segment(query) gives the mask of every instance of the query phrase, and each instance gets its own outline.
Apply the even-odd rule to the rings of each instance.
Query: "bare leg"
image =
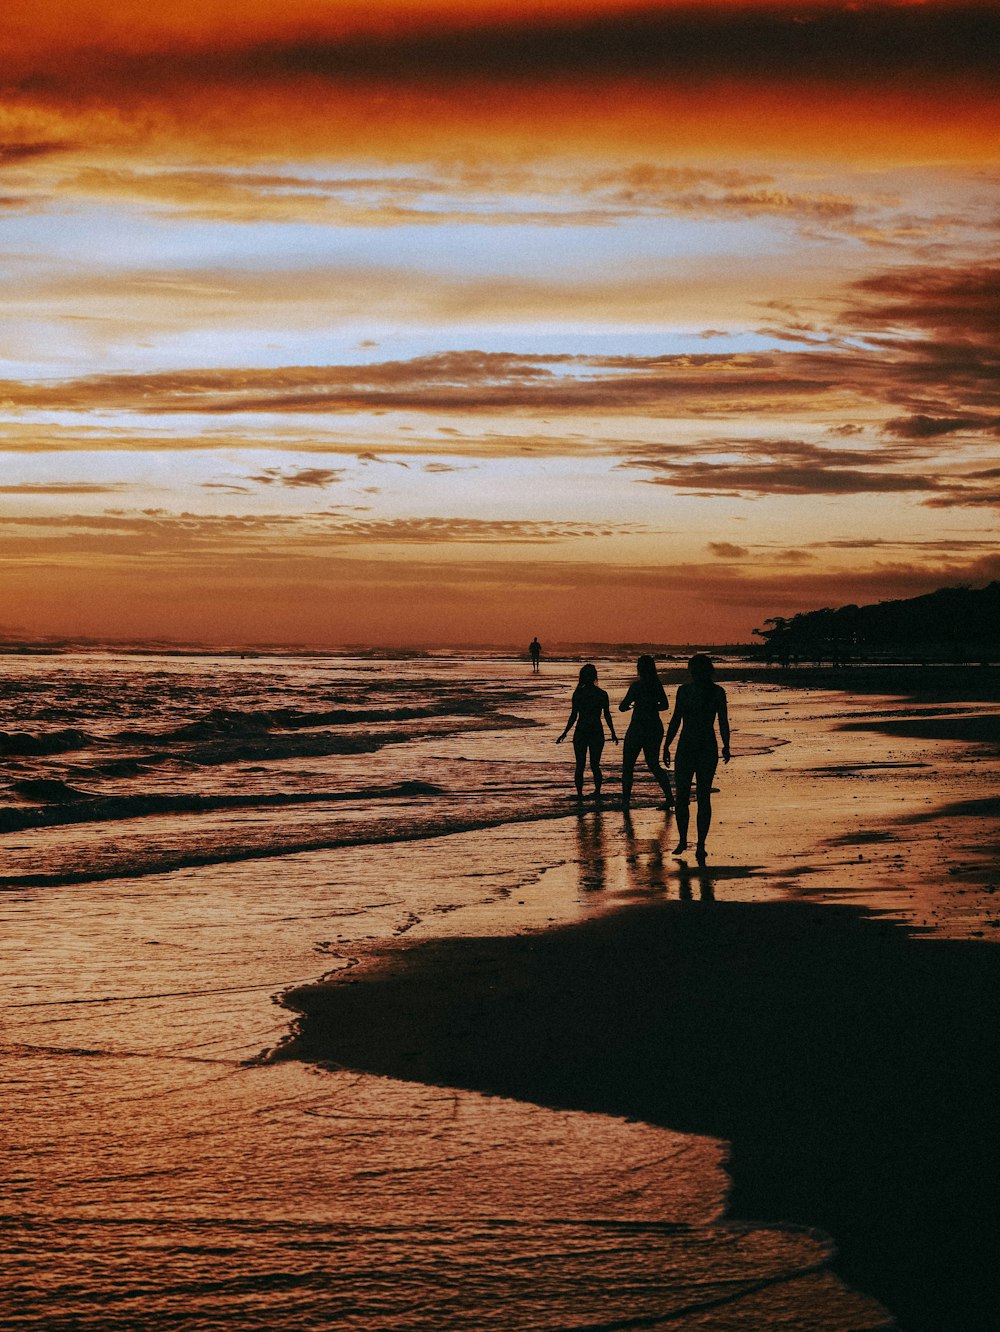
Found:
[[[622,803],[625,808],[629,805],[632,791],[635,764],[642,746],[635,736],[627,731],[623,743],[622,776]]]
[[[576,762],[574,776],[575,785],[578,799],[582,799],[584,775],[588,748],[588,743],[586,738],[575,733],[573,739],[573,744]]]
[[[710,794],[706,793],[703,797],[699,789],[697,805],[697,837],[696,856],[703,859],[706,854],[705,844],[711,824],[712,810]]]
[[[590,763],[595,789],[595,797],[600,797],[603,779],[600,763],[601,754],[604,746],[603,732],[600,737],[592,740],[590,746]]]
[[[659,735],[650,736],[645,739],[642,747],[642,751],[648,768],[658,783],[664,795],[667,808],[673,806],[673,798],[667,771],[662,767],[659,756],[663,737],[662,728]]]
[[[676,812],[678,841],[673,854],[681,854],[686,850],[689,824],[691,786],[694,775],[693,768],[683,760],[675,763]]]
[[[697,836],[696,857],[703,860],[706,855],[706,841],[712,819],[711,791],[718,760],[717,753],[709,760],[698,765],[697,782]]]

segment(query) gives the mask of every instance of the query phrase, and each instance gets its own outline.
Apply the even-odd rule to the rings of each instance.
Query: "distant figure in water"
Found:
[[[600,760],[605,741],[602,717],[607,721],[612,740],[618,742],[611,714],[608,694],[597,686],[597,669],[589,662],[580,669],[578,684],[572,696],[571,712],[563,732],[555,743],[560,744],[576,722],[573,744],[576,759],[575,783],[578,800],[582,799],[584,772],[588,754],[595,787],[594,796],[600,798],[602,782]]]
[[[679,687],[665,739],[664,762],[669,764],[669,747],[680,730],[674,763],[677,810],[678,843],[673,854],[686,851],[689,822],[689,807],[692,779],[697,779],[697,832],[696,859],[705,860],[705,846],[712,819],[711,791],[719,757],[715,728],[717,723],[722,742],[722,757],[725,764],[730,761],[730,732],[725,691],[714,681],[714,665],[707,655],[700,653],[692,657],[687,665],[691,679]]]
[[[529,654],[531,658],[533,673],[537,673],[539,669],[540,658],[542,651],[541,645],[536,635],[529,646]]]
[[[660,751],[664,730],[659,713],[668,707],[668,700],[658,676],[654,658],[645,654],[637,660],[637,678],[633,681],[619,707],[619,711],[632,713],[623,744],[622,797],[623,808],[629,808],[635,764],[641,751],[650,771],[663,791],[667,808],[671,808],[673,803],[668,774],[660,764]]]

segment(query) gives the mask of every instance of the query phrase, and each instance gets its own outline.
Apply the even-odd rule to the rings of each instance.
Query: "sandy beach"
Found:
[[[420,735],[370,754],[261,762],[282,733],[252,731],[259,754],[213,772],[182,764],[206,793],[240,789],[239,802],[198,813],[125,814],[125,822],[22,823],[5,834],[3,981],[7,1202],[0,1284],[5,1326],[24,1328],[383,1328],[457,1332],[669,1325],[718,1329],[984,1329],[995,1325],[997,938],[995,697],[846,695],[834,685],[728,680],[736,757],[720,774],[708,865],[671,856],[674,829],[643,775],[630,821],[614,806],[616,750],[607,750],[608,801],[573,810],[569,758],[554,746],[576,665],[554,666],[525,692],[519,664],[449,666],[448,698]],[[495,690],[506,711],[463,731],[466,688]],[[304,697],[330,669],[309,666],[300,677]],[[330,791],[335,798],[295,804],[296,791]],[[602,663],[602,678],[615,690],[621,665]]]

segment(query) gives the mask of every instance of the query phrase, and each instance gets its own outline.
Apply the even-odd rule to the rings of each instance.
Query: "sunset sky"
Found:
[[[746,640],[765,616],[1000,578],[995,519],[1000,502],[1000,123],[997,82],[1000,12],[993,4],[642,4],[621,0],[367,0],[260,0],[139,3],[135,0],[7,0],[0,93],[0,216],[4,316],[0,328],[0,634],[321,646],[376,644]]]

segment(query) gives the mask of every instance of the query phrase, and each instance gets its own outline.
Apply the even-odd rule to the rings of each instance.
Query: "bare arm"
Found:
[[[725,691],[719,687],[718,720],[719,730],[723,745],[722,753],[723,761],[728,762],[730,758],[730,729],[727,702]]]
[[[619,704],[619,712],[627,712],[632,708],[634,701],[635,684],[633,682],[629,687],[625,696]]]
[[[667,751],[680,728],[682,720],[681,705],[681,690],[678,690],[675,700],[674,710],[669,722],[664,743],[664,751]]]
[[[574,695],[571,711],[567,722],[563,732],[556,740],[557,745],[563,741],[579,716],[579,712]]]
[[[610,712],[609,697],[605,692],[605,698],[603,710],[603,714],[608,724],[611,736],[613,742],[618,743],[618,738],[615,729],[613,720]],[[624,710],[623,703],[619,709]]]

